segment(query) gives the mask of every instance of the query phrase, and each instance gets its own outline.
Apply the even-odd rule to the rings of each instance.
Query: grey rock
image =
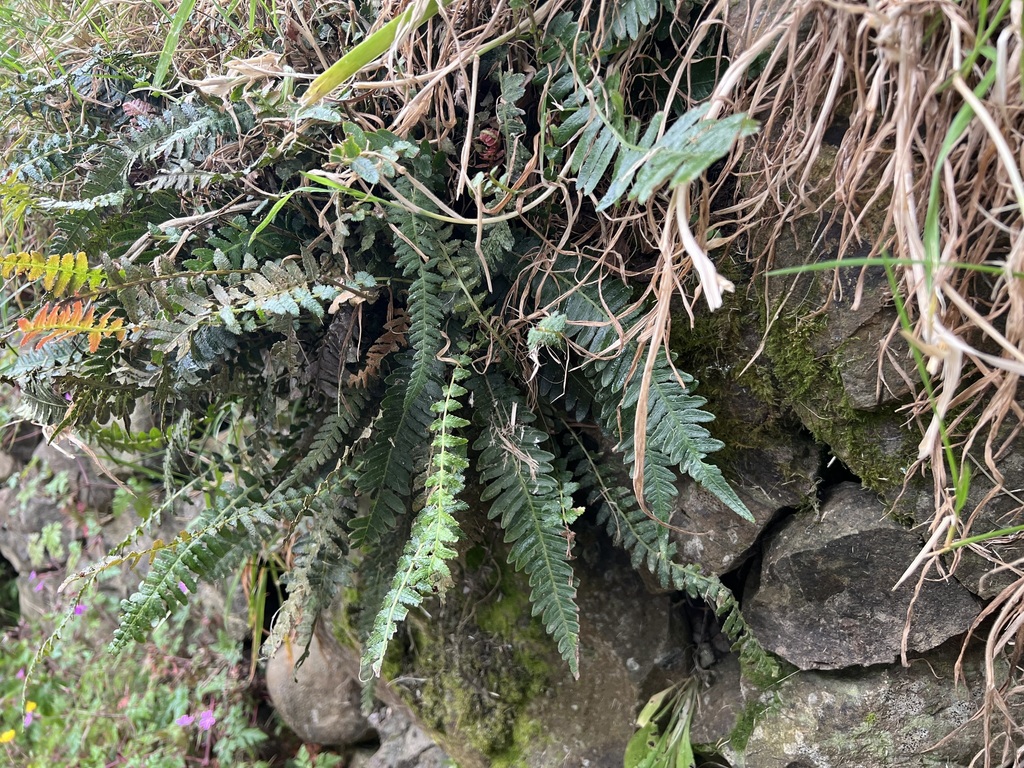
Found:
[[[974,536],[1020,525],[1022,509],[1019,489],[1024,488],[1024,451],[1016,450],[1005,453],[998,459],[998,468],[1002,478],[1001,484],[997,485],[993,474],[984,464],[984,448],[979,444],[974,449],[970,460],[973,464],[968,495],[960,517],[969,525],[969,535]],[[947,558],[946,566],[955,567],[954,576],[972,592],[985,600],[992,599],[1004,589],[1014,584],[1019,576],[1019,568],[996,571],[1002,565],[1022,561],[1024,557],[1024,533],[1001,536],[957,550],[955,558]],[[922,482],[916,492],[908,492],[899,503],[900,513],[911,516],[918,525],[928,525],[934,520],[936,507],[931,480],[926,484]]]
[[[445,752],[436,743],[419,725],[408,711],[402,706],[392,706],[381,709],[370,716],[369,721],[379,734],[380,748],[371,756],[359,762],[363,768],[443,768],[452,764]]]
[[[884,508],[873,494],[850,482],[839,485],[821,508],[820,516],[797,515],[785,522],[766,546],[758,585],[751,587],[744,613],[763,646],[802,669],[835,669],[892,662],[899,653],[904,625],[916,585],[908,582],[895,591],[891,589],[923,545],[918,535],[886,519]],[[980,611],[980,603],[956,580],[926,582],[916,599],[909,637],[909,650],[922,651],[936,647],[949,638],[964,632]]]
[[[523,717],[544,724],[544,733],[526,746],[518,764],[532,768],[546,768],[556,766],[588,766],[592,768],[621,768],[624,747],[633,733],[636,705],[673,681],[673,665],[680,663],[679,652],[687,643],[684,624],[674,621],[671,597],[666,595],[650,596],[624,556],[595,547],[590,549],[584,540],[575,569],[581,574],[578,596],[581,627],[581,678],[574,681],[559,659],[554,662],[559,673],[542,694],[528,703]]]
[[[776,442],[766,447],[737,451],[737,456],[725,471],[732,477],[740,478],[732,486],[755,518],[753,524],[741,518],[713,495],[688,478],[682,481],[679,499],[679,509],[670,520],[671,537],[684,561],[700,565],[707,572],[720,575],[734,569],[743,562],[756,539],[782,508],[807,506],[814,500],[816,475],[820,459],[819,450],[810,440],[780,435]]]
[[[12,456],[8,453],[0,451],[0,483],[5,483],[13,475],[20,470],[21,466],[19,462]]]
[[[269,693],[277,712],[293,731],[307,743],[335,746],[353,745],[372,734],[370,724],[360,711],[360,685],[358,681],[359,664],[355,652],[340,645],[320,627],[311,639],[308,656],[298,669],[295,665],[304,650],[287,641],[280,646],[267,663],[266,681]]]
[[[965,681],[955,682],[954,667],[961,646],[954,642],[912,661],[908,669],[896,665],[838,672],[799,671],[763,692],[739,678],[738,665],[727,667],[701,695],[701,702],[718,704],[698,710],[692,730],[693,742],[715,748],[737,768],[965,768],[985,742],[980,721],[969,722],[984,700],[983,662],[980,648],[967,653],[964,664]]]
[[[94,512],[103,513],[109,510],[116,488],[116,483],[99,470],[93,458],[84,454],[67,441],[59,440],[53,443],[42,442],[37,447],[32,458],[49,469],[54,476],[63,471],[68,477],[70,494]]]
[[[767,33],[778,20],[792,7],[792,3],[781,0],[771,0],[767,2],[760,0],[735,0],[729,5],[727,20],[727,33],[731,55],[737,56],[749,47],[761,35]]]
[[[42,434],[39,426],[28,421],[19,421],[0,430],[0,444],[5,452],[11,455],[19,464],[24,465],[30,461],[37,446],[42,439]]]
[[[27,574],[34,569],[49,570],[60,563],[32,563],[29,553],[29,545],[33,536],[39,534],[48,525],[55,523],[61,525],[61,542],[66,552],[68,544],[74,539],[69,521],[54,500],[40,494],[35,494],[19,500],[18,488],[2,488],[0,492],[0,553],[19,574]]]

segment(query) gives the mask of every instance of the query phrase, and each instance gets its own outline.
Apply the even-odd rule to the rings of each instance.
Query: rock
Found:
[[[728,759],[733,768],[763,768],[767,766],[803,768],[939,768],[967,766],[984,743],[981,721],[968,722],[984,700],[983,661],[980,647],[967,654],[964,666],[967,683],[954,681],[954,666],[961,646],[955,642],[912,661],[910,667],[886,666],[840,672],[797,671],[763,693],[746,681],[741,682],[737,664],[723,665],[712,685],[701,693],[701,702],[691,732],[693,742]]]
[[[550,768],[587,765],[591,768],[621,768],[625,746],[631,736],[637,704],[668,685],[670,676],[681,671],[687,630],[670,595],[649,595],[625,555],[604,537],[582,527],[578,533],[574,569],[579,576],[580,636],[580,680],[574,680],[539,620],[531,615],[528,579],[504,563],[507,549],[492,524],[483,529],[463,528],[476,542],[460,560],[474,564],[453,579],[459,587],[448,591],[444,603],[429,606],[430,621],[415,621],[409,632],[415,640],[395,674],[412,709],[461,768],[507,765],[519,768]]]
[[[372,734],[371,726],[360,710],[360,685],[358,681],[359,664],[356,653],[339,645],[324,628],[318,627],[311,640],[307,658],[297,670],[294,665],[304,650],[285,641],[268,661],[266,676],[268,690],[275,708],[287,725],[305,742],[333,746],[355,745]]]
[[[892,662],[899,654],[903,628],[915,587],[912,581],[892,592],[892,587],[923,546],[919,536],[886,519],[884,509],[873,494],[850,482],[838,485],[817,516],[799,513],[786,522],[766,545],[758,584],[751,589],[743,612],[764,647],[802,669],[832,669]],[[955,580],[925,582],[916,600],[908,645],[914,651],[928,650],[965,631],[981,609],[977,600]]]
[[[820,452],[812,441],[793,436],[779,435],[777,441],[762,448],[739,449],[724,470],[729,477],[738,478],[732,486],[755,518],[755,522],[751,523],[741,518],[713,495],[688,478],[682,480],[679,501],[679,509],[670,520],[671,536],[684,562],[699,564],[705,572],[721,575],[736,568],[744,560],[759,535],[783,507],[805,507],[815,499],[815,478],[820,464]]]
[[[33,453],[33,459],[46,467],[54,476],[64,472],[69,482],[69,494],[94,512],[102,514],[109,510],[117,486],[112,479],[104,475],[98,468],[93,458],[84,454],[68,441],[60,440],[53,443],[41,442]]]
[[[435,742],[416,722],[410,713],[403,706],[384,708],[370,715],[369,722],[377,731],[381,742],[378,750],[370,756],[359,761],[359,768],[444,768],[451,765],[449,758]],[[358,768],[354,764],[349,768]]]
[[[6,483],[9,478],[20,470],[21,465],[8,453],[0,451],[0,483]]]
[[[782,0],[772,0],[768,2],[749,0],[736,0],[728,5],[727,26],[727,36],[731,56],[737,56],[744,51],[762,35],[767,33],[791,7],[791,4]]]
[[[0,429],[0,445],[4,452],[12,456],[19,464],[24,465],[29,463],[36,448],[42,439],[42,433],[39,426],[28,421],[19,421]]]
[[[49,570],[61,564],[49,560],[33,563],[28,550],[33,537],[40,534],[46,526],[56,524],[60,526],[60,542],[65,553],[74,537],[71,530],[71,524],[58,502],[42,493],[33,492],[33,486],[27,485],[23,488],[0,488],[0,553],[19,574],[27,574],[33,570]],[[39,473],[35,469],[27,471],[24,483],[30,483]],[[18,493],[23,489],[27,493]]]
[[[998,488],[988,467],[984,467],[984,447],[977,444],[968,461],[974,462],[967,499],[960,516],[969,526],[968,536],[977,536],[1022,524],[1019,489],[1024,488],[1024,452],[1017,450],[1005,452],[998,458],[998,469],[1002,477],[1002,484]],[[955,558],[947,558],[946,566],[955,566],[952,575],[972,592],[985,600],[990,600],[1017,581],[1018,573],[1013,569],[994,570],[1003,564],[1020,562],[1024,556],[1024,534],[1019,532],[1014,535],[1002,536],[959,549]],[[898,511],[913,518],[918,525],[928,526],[934,520],[936,505],[930,481],[922,484],[915,494],[908,492],[898,504]]]

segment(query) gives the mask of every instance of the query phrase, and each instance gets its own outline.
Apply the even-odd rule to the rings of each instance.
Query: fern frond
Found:
[[[753,523],[754,518],[742,501],[724,479],[718,468],[703,461],[708,454],[720,450],[723,446],[722,442],[711,437],[710,432],[700,424],[715,420],[713,415],[700,409],[706,403],[706,399],[688,394],[687,386],[695,383],[692,377],[673,369],[665,358],[663,351],[659,351],[657,363],[649,379],[647,426],[647,452],[663,454],[669,465],[675,465],[741,517]],[[640,377],[634,377],[625,388],[622,400],[623,413],[632,413],[640,396],[641,384]],[[634,461],[633,439],[630,435],[621,446],[630,462]],[[657,461],[657,457],[649,456],[645,461]]]
[[[536,418],[507,385],[493,377],[479,382],[474,388],[480,414],[485,418],[484,432],[473,446],[480,454],[477,464],[484,489],[480,500],[491,501],[489,518],[499,517],[506,541],[513,544],[508,562],[529,575],[533,615],[538,615],[575,677],[579,676],[579,611],[575,600],[577,583],[569,563],[570,547],[566,521],[576,516],[569,494],[562,492],[566,473],[557,473],[553,465],[554,455],[540,447],[548,436],[530,425]]]
[[[648,25],[657,17],[659,0],[620,0],[615,5],[611,15],[610,30],[614,39],[619,40],[637,40],[644,28]]]
[[[59,298],[77,293],[84,287],[91,291],[104,282],[106,277],[103,268],[89,268],[87,256],[84,252],[47,255],[34,251],[13,253],[0,257],[0,273],[5,279],[14,276],[25,276],[27,280],[33,281],[41,278],[44,290],[53,296]]]
[[[663,587],[682,591],[713,606],[718,616],[725,617],[722,628],[740,650],[745,660],[770,677],[778,673],[778,665],[760,646],[745,623],[735,597],[716,576],[703,574],[698,566],[681,564],[675,560],[676,547],[669,537],[665,521],[653,519],[639,507],[633,494],[617,478],[618,470],[603,459],[600,454],[587,448],[578,434],[570,428],[566,428],[566,440],[570,447],[567,457],[575,469],[575,477],[587,494],[587,503],[595,508],[599,524],[603,524],[614,541],[629,553],[634,568],[645,567],[656,577]]]
[[[756,132],[758,123],[739,113],[720,120],[706,119],[707,104],[688,111],[662,134],[661,129],[668,116],[664,109],[645,122],[627,115],[619,72],[602,81],[589,67],[589,56],[600,52],[587,53],[586,38],[577,20],[565,13],[548,24],[545,50],[541,58],[553,63],[537,76],[550,82],[548,93],[553,111],[567,113],[561,125],[552,128],[553,145],[571,150],[570,171],[577,174],[576,185],[586,196],[594,193],[609,176],[608,170],[614,166],[608,189],[597,205],[599,212],[616,204],[625,196],[645,205],[655,193],[667,185],[671,189],[696,178],[729,152],[737,139]],[[611,22],[612,39],[635,38],[643,25],[655,18],[657,0],[625,0],[616,9]]]
[[[690,476],[744,519],[753,520],[750,512],[724,479],[719,469],[705,461],[707,455],[724,447],[702,424],[714,421],[714,415],[701,409],[707,400],[692,393],[696,383],[693,377],[675,368],[660,350],[650,375],[644,468],[635,467],[634,435],[631,431],[643,377],[633,368],[637,349],[635,342],[621,342],[620,329],[626,333],[636,314],[629,312],[630,301],[629,290],[620,280],[589,278],[581,267],[564,260],[545,286],[548,299],[566,318],[565,335],[585,351],[589,357],[582,370],[589,385],[576,389],[589,391],[594,400],[595,416],[607,433],[618,437],[617,450],[623,452],[634,476],[639,471],[643,472],[645,500],[657,508],[667,504],[676,493],[665,470],[674,468]],[[561,279],[575,288],[559,302],[558,292]],[[658,510],[653,513],[664,522],[668,520],[668,510]],[[569,375],[565,380],[571,384],[575,378]]]
[[[293,559],[292,569],[282,578],[288,589],[288,597],[276,616],[273,627],[262,645],[261,654],[265,657],[271,656],[285,638],[296,632],[296,646],[306,647],[317,620],[332,604],[342,588],[351,583],[351,566],[348,556],[348,539],[345,528],[354,508],[351,488],[333,471],[313,492],[318,502],[316,514],[307,518],[308,522],[292,546]]]
[[[126,331],[123,318],[111,319],[114,312],[113,308],[97,318],[94,305],[78,300],[67,304],[44,303],[33,319],[23,318],[18,319],[18,329],[23,334],[21,345],[35,344],[35,349],[40,349],[49,342],[81,335],[87,335],[89,353],[96,353],[103,338],[115,338],[122,342],[125,337]]]
[[[387,391],[373,438],[363,457],[362,470],[356,484],[357,490],[372,500],[366,515],[352,522],[352,540],[358,546],[369,551],[392,530],[398,517],[406,512],[405,500],[411,494],[415,457],[424,450],[430,422],[430,406],[441,398],[441,364],[437,359],[442,343],[441,332],[444,318],[441,291],[442,278],[436,272],[438,254],[443,252],[451,235],[451,227],[437,228],[432,220],[410,215],[402,218],[394,241],[399,266],[405,274],[415,276],[409,291],[408,305],[410,353],[403,355],[398,370],[387,379]]]
[[[369,398],[364,390],[347,390],[340,394],[336,410],[324,419],[312,441],[303,459],[297,463],[291,472],[290,477],[297,481],[304,478],[324,465],[338,454],[355,426],[360,422],[362,415],[361,410]]]
[[[220,576],[237,566],[245,557],[257,552],[270,541],[282,520],[291,524],[310,512],[317,500],[316,494],[302,488],[277,489],[266,497],[253,488],[238,488],[225,483],[211,498],[209,505],[187,530],[168,543],[159,542],[148,551],[152,559],[151,569],[136,593],[121,603],[121,621],[109,646],[112,652],[119,652],[132,640],[142,642],[149,631],[174,605],[187,603],[187,594],[195,591],[198,579]],[[137,557],[146,553],[133,553]]]
[[[458,400],[468,393],[459,383],[469,375],[465,366],[470,361],[462,360],[452,372],[451,381],[444,387],[442,400],[432,405],[431,410],[438,416],[429,427],[434,436],[431,449],[430,467],[425,483],[427,494],[426,504],[416,517],[389,592],[375,618],[373,628],[363,650],[362,667],[374,676],[379,676],[389,642],[410,610],[420,605],[425,597],[435,594],[443,595],[452,582],[448,561],[457,556],[454,546],[462,536],[455,515],[468,506],[457,497],[463,491],[468,460],[466,454],[467,439],[456,434],[469,425],[468,421],[454,414],[463,406]]]
[[[407,343],[407,334],[409,326],[409,315],[403,310],[396,310],[394,317],[385,323],[381,334],[368,349],[362,369],[350,375],[347,382],[349,387],[367,387],[372,379],[378,376],[384,361],[387,356],[402,349]]]

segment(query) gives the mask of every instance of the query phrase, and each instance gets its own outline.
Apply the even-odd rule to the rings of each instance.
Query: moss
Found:
[[[728,739],[730,745],[736,753],[743,755],[757,722],[778,702],[773,695],[769,704],[762,701],[762,697],[749,700],[740,715]]]
[[[401,665],[416,677],[426,680],[416,695],[415,707],[425,724],[440,735],[448,752],[463,765],[520,765],[524,749],[540,737],[543,729],[524,715],[530,702],[545,690],[553,673],[550,643],[540,623],[531,617],[526,579],[508,570],[495,585],[494,579],[480,580],[469,594],[450,595],[446,604],[434,613],[433,621],[422,625]]]
[[[544,724],[539,721],[520,716],[514,725],[512,742],[508,748],[502,752],[492,756],[490,765],[494,768],[520,768],[524,763],[524,757],[536,748],[537,744],[546,740]]]
[[[818,441],[828,445],[869,488],[881,493],[889,491],[902,482],[905,468],[912,462],[916,447],[909,432],[899,435],[897,447],[887,438],[901,433],[897,416],[886,410],[868,412],[853,408],[848,401],[840,374],[840,352],[833,355],[816,355],[816,342],[829,331],[823,314],[808,321],[794,313],[781,316],[773,327],[766,342],[765,350],[770,362],[770,382],[761,381],[761,389],[777,390],[783,403],[793,409]],[[762,378],[769,372],[762,366],[756,373]]]

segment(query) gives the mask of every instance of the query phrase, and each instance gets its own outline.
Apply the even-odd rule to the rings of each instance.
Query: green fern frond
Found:
[[[410,610],[420,605],[423,599],[434,594],[443,595],[452,582],[450,569],[447,562],[457,556],[454,546],[462,536],[455,515],[468,506],[458,497],[465,487],[465,471],[469,465],[466,453],[467,439],[457,434],[471,423],[455,414],[462,406],[459,399],[468,393],[459,383],[468,376],[468,358],[453,369],[450,382],[444,387],[442,400],[432,405],[431,410],[438,416],[429,427],[434,436],[432,443],[430,465],[425,484],[427,492],[426,504],[417,516],[391,586],[376,617],[364,650],[362,665],[364,671],[379,676],[389,642]]]
[[[332,472],[319,484],[313,493],[318,502],[315,516],[309,516],[291,548],[293,555],[292,569],[282,578],[287,587],[288,597],[276,616],[272,630],[264,641],[261,652],[264,657],[271,656],[285,638],[295,632],[296,646],[306,647],[317,620],[332,604],[342,588],[350,584],[352,567],[349,558],[348,538],[345,528],[354,508],[351,486],[342,481],[338,472]]]
[[[603,81],[589,66],[589,56],[602,53],[588,50],[586,37],[577,20],[567,13],[555,18],[547,28],[546,47],[541,59],[551,62],[537,77],[548,82],[551,110],[565,114],[561,124],[552,128],[553,145],[572,151],[569,170],[577,174],[576,185],[584,195],[591,195],[608,179],[609,187],[597,205],[599,212],[617,204],[625,196],[644,205],[666,184],[669,190],[696,178],[729,152],[737,139],[756,132],[758,123],[739,113],[720,120],[706,119],[708,105],[699,106],[682,115],[663,134],[659,134],[669,115],[663,110],[644,122],[627,114],[620,73],[616,72]],[[610,27],[612,40],[636,37],[657,12],[657,0],[627,0],[616,7]]]
[[[670,465],[677,465],[680,471],[688,475],[742,518],[754,522],[753,516],[723,477],[720,469],[703,461],[708,454],[720,450],[723,446],[722,442],[711,437],[710,432],[700,425],[714,420],[714,415],[700,409],[707,401],[703,398],[689,394],[689,388],[696,384],[691,376],[673,369],[665,358],[663,350],[658,352],[658,359],[649,379],[647,425],[647,461],[656,461],[655,454],[661,452]],[[641,377],[634,377],[625,387],[622,400],[624,419],[628,419],[634,411],[641,389]],[[629,435],[620,446],[629,461],[634,461],[633,438]]]
[[[530,425],[536,418],[509,387],[497,378],[491,377],[480,381],[473,387],[479,413],[485,419],[484,432],[474,445],[474,450],[480,451],[477,467],[485,487],[480,500],[491,502],[488,518],[498,517],[507,542],[513,544],[508,562],[529,575],[533,615],[538,615],[575,677],[579,676],[579,611],[575,600],[577,583],[569,562],[571,544],[565,521],[576,516],[570,497],[562,488],[569,479],[553,467],[554,455],[540,447],[548,436]]]
[[[640,509],[632,492],[625,488],[618,475],[621,470],[610,464],[597,452],[587,448],[578,434],[570,428],[566,428],[566,441],[569,446],[568,460],[575,468],[575,477],[587,494],[587,503],[595,508],[599,524],[603,524],[614,541],[629,553],[634,568],[646,567],[664,587],[678,590],[712,605],[719,617],[724,617],[723,629],[740,650],[745,662],[753,665],[763,674],[774,678],[778,673],[778,665],[759,645],[744,620],[735,597],[716,576],[703,574],[698,566],[680,564],[675,560],[676,546],[669,538],[666,520],[654,519]]]
[[[589,277],[582,267],[563,259],[545,286],[547,300],[566,318],[564,334],[589,354],[582,371],[589,385],[575,388],[592,394],[594,400],[595,416],[608,434],[618,436],[618,450],[624,453],[633,475],[640,470],[635,465],[633,418],[641,390],[642,374],[635,370],[636,344],[632,342],[621,343],[620,331],[627,331],[636,314],[629,312],[630,296],[628,288],[619,280]],[[643,470],[646,501],[658,507],[669,503],[674,491],[665,470],[672,467],[690,476],[744,519],[753,520],[752,515],[721,475],[720,470],[705,461],[706,456],[724,447],[703,425],[714,420],[714,415],[701,409],[707,400],[691,393],[697,384],[692,377],[671,365],[663,351],[659,351],[650,377],[646,434],[647,445]],[[570,285],[575,288],[559,302],[560,286],[567,289]],[[659,510],[654,515],[667,522],[668,510]],[[571,385],[574,376],[563,377]]]
[[[317,494],[304,488],[291,488],[276,490],[264,498],[253,486],[238,488],[226,483],[211,497],[209,505],[186,531],[181,532],[172,542],[159,543],[148,551],[153,558],[150,571],[137,592],[121,604],[121,621],[109,646],[112,652],[120,651],[132,640],[142,642],[152,628],[174,605],[187,603],[187,594],[196,591],[198,579],[222,575],[238,565],[245,557],[257,552],[271,540],[282,521],[292,525],[312,510],[317,502]]]
[[[444,314],[441,293],[442,278],[437,273],[437,261],[451,235],[451,227],[438,228],[434,221],[409,215],[403,217],[394,241],[399,266],[406,275],[414,276],[408,299],[409,343],[412,350],[400,356],[399,369],[387,379],[387,391],[371,442],[363,457],[362,469],[356,484],[357,490],[372,499],[367,514],[352,522],[352,538],[355,545],[369,551],[392,531],[398,517],[406,512],[405,500],[411,494],[415,460],[424,450],[430,422],[430,406],[441,398],[441,363],[436,359],[441,349]]]
[[[648,25],[657,17],[659,6],[659,0],[620,0],[613,9],[609,28],[615,40],[637,40],[644,28]]]
[[[324,465],[339,453],[353,429],[361,421],[363,408],[368,399],[368,393],[364,390],[345,390],[340,394],[336,410],[327,416],[317,431],[303,459],[296,464],[289,476],[297,480],[301,480]]]
[[[106,277],[104,270],[100,268],[90,268],[86,254],[81,251],[77,253],[54,254],[47,257],[37,251],[13,253],[0,257],[0,273],[5,279],[14,276],[24,276],[28,280],[33,281],[41,278],[44,290],[54,297],[59,298],[77,293],[84,287],[91,291],[95,289],[105,281]]]

